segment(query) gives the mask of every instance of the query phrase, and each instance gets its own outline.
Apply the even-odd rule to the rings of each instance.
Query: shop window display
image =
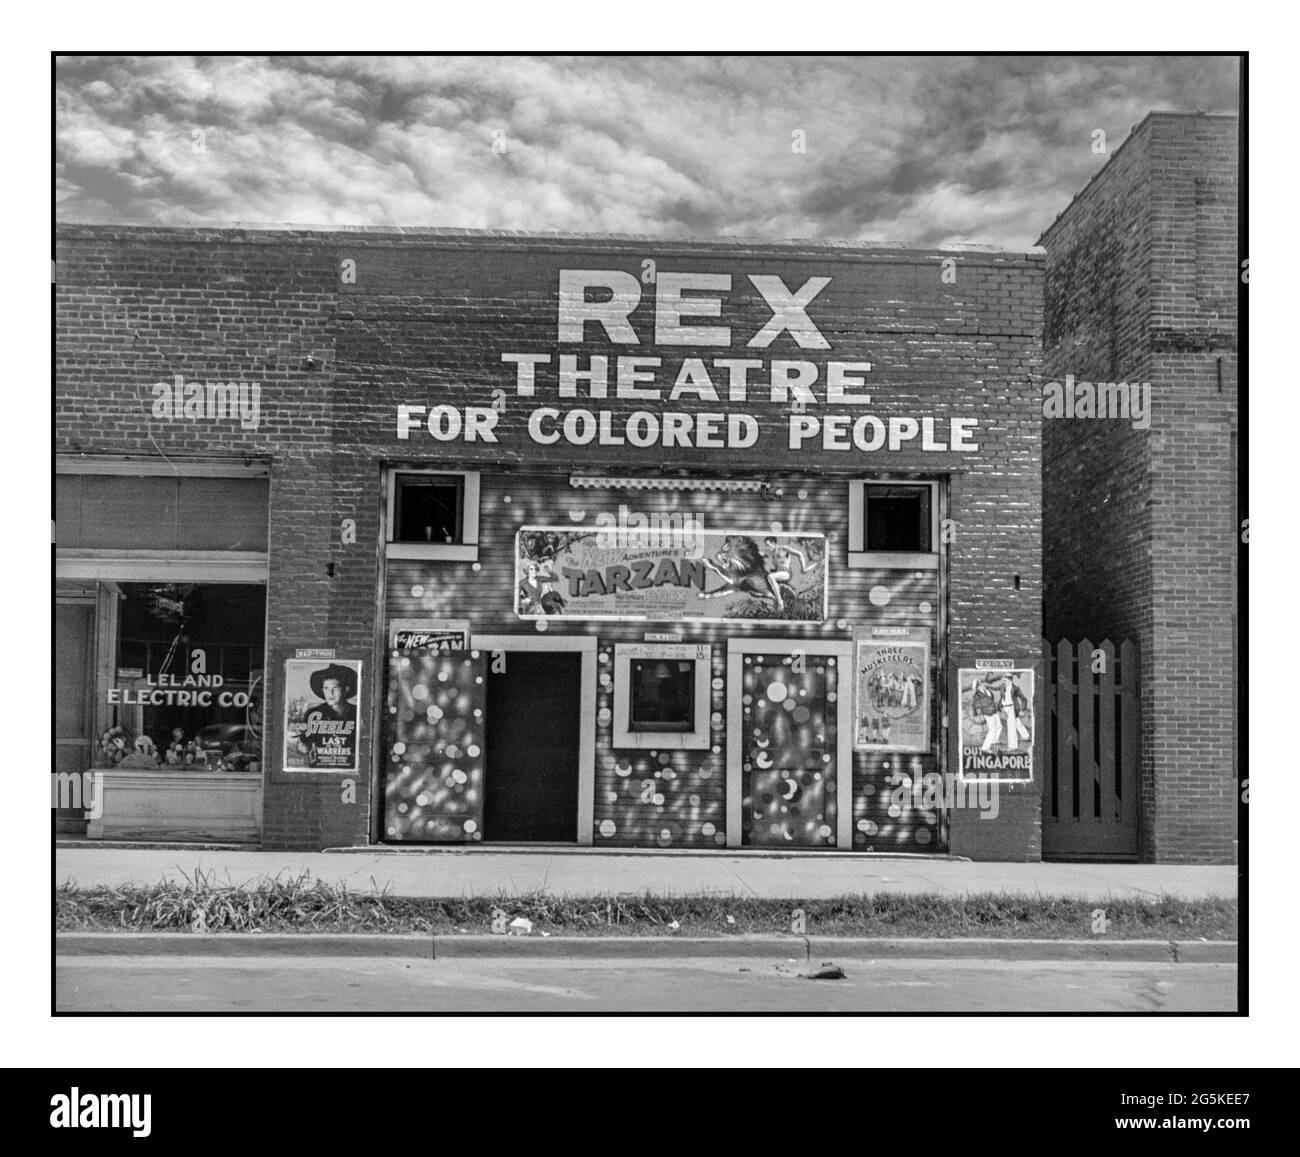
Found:
[[[265,587],[260,584],[208,583],[121,583],[117,588],[120,593],[115,676],[107,694],[114,722],[99,739],[99,764],[104,767],[169,768],[221,771],[261,771],[262,756],[261,702],[263,689]]]

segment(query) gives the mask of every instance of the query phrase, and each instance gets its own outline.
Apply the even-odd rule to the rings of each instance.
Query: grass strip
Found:
[[[705,894],[674,896],[661,894],[560,896],[542,893],[454,898],[399,897],[385,891],[356,891],[303,874],[237,882],[198,872],[183,881],[148,885],[78,887],[73,881],[56,889],[55,926],[60,931],[190,931],[197,920],[210,932],[282,932],[480,934],[503,930],[516,916],[531,920],[534,934],[625,936],[680,934],[690,936],[790,933],[795,930],[795,909],[802,909],[806,933],[819,936],[960,938],[981,937],[1065,939],[1086,938],[1099,933],[1098,912],[1104,916],[1106,939],[1233,940],[1237,934],[1237,902],[1225,898],[1080,899],[993,894],[952,896],[886,893],[849,895],[829,899],[779,900]]]

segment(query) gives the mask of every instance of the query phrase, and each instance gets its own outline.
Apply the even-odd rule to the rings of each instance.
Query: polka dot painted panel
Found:
[[[853,845],[856,850],[884,851],[941,852],[946,842],[943,781],[936,758],[929,754],[905,754],[856,752],[855,757],[854,782]]]
[[[599,846],[715,847],[726,841],[717,837],[725,828],[725,774],[722,754],[709,751],[637,751],[606,749],[598,753],[597,786],[594,813],[594,842]]]
[[[936,609],[939,605],[938,572],[934,570],[868,569],[853,572],[865,599],[862,618],[876,625],[893,624],[932,625],[936,620]]]
[[[745,845],[773,847],[828,846],[835,844],[836,814],[836,710],[837,668],[835,658],[810,654],[797,660],[790,656],[746,655],[743,672],[742,841]]]
[[[386,840],[417,842],[474,842],[482,839],[483,777],[483,658],[472,652],[437,653],[426,649],[390,653],[389,688],[385,714],[384,827]]]
[[[718,726],[711,726],[713,743],[705,750],[632,750],[612,747],[613,685],[597,687],[596,780],[593,833],[594,846],[717,848],[726,844],[725,783],[725,646],[713,646],[710,685],[710,719],[718,715]],[[598,655],[598,670],[613,670],[613,646],[603,640]]]

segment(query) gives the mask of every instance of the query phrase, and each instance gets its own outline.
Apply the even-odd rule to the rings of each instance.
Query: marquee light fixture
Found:
[[[711,479],[705,478],[619,477],[572,475],[569,480],[571,487],[582,489],[656,490],[660,491],[747,492],[756,493],[764,491],[769,484],[761,480]]]

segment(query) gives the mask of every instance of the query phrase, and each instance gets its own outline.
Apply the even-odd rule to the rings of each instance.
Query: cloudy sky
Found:
[[[955,57],[947,58],[673,57],[231,57],[62,57],[57,63],[56,173],[59,217],[82,220],[402,225],[649,234],[670,237],[725,235],[891,241],[919,245],[977,242],[1019,248],[1031,245],[1107,157],[1092,150],[1095,130],[1104,130],[1110,152],[1150,110],[1236,112],[1237,61],[1224,57]]]

